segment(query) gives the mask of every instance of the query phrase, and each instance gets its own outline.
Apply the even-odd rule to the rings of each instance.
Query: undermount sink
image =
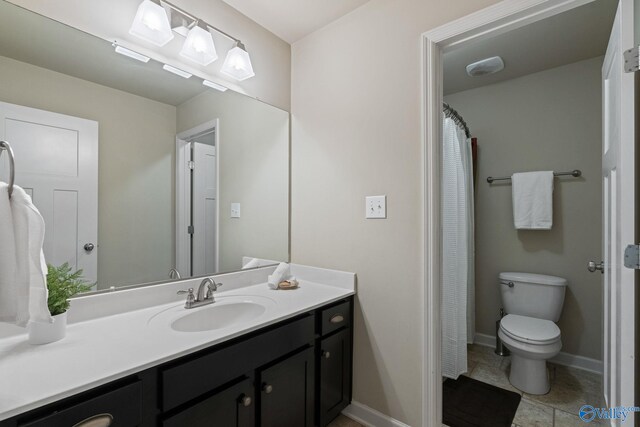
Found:
[[[222,304],[215,303],[187,314],[173,321],[170,327],[174,330],[182,332],[198,332],[218,329],[245,322],[256,318],[263,314],[266,310],[265,306],[258,303],[247,301],[241,301]]]

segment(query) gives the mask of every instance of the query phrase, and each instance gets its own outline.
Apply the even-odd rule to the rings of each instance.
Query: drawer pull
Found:
[[[268,384],[264,383],[262,389],[266,394],[270,394],[273,390],[273,389],[272,385]]]
[[[330,318],[330,322],[334,324],[340,323],[344,321],[344,317],[340,314],[335,314]]]
[[[249,407],[252,403],[252,400],[250,396],[242,395],[240,399],[241,404],[245,407]]]
[[[111,425],[113,421],[113,415],[106,413],[102,414],[98,414],[90,417],[74,425],[73,427],[107,427]]]
[[[324,351],[323,350],[322,355],[325,359],[329,359],[331,357],[331,353],[328,351]]]

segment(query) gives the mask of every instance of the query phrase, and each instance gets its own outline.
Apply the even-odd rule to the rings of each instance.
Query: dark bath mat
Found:
[[[447,379],[443,384],[443,423],[451,427],[510,427],[521,399],[520,395],[514,392],[499,388],[492,385],[475,380],[465,376],[460,376],[457,380]]]

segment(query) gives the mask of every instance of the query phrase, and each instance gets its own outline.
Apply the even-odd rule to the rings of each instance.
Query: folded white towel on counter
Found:
[[[47,268],[42,249],[44,238],[45,225],[42,217],[37,209],[33,204],[30,196],[21,187],[15,186],[10,200],[4,183],[0,189],[0,211],[6,214],[6,204],[10,207],[10,223],[12,231],[8,231],[4,224],[0,230],[1,254],[8,253],[15,265],[10,274],[0,273],[2,290],[0,295],[8,297],[6,302],[3,297],[0,309],[0,317],[2,321],[14,323],[20,326],[26,326],[29,321],[40,322],[53,322],[47,305],[48,293],[46,282]],[[13,233],[13,242],[4,236]],[[12,304],[12,308],[7,308],[6,303]]]
[[[290,267],[288,263],[281,262],[276,268],[273,274],[268,276],[268,286],[272,289],[277,289],[280,282],[289,278],[290,276]]]
[[[512,175],[512,189],[514,224],[516,229],[550,230],[553,223],[553,204],[552,200],[553,194],[553,184],[554,176],[552,171],[542,171],[536,172],[516,173]]]

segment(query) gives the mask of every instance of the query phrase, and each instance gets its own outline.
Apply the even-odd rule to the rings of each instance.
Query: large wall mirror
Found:
[[[182,278],[208,275],[243,268],[243,256],[282,261],[289,260],[289,113],[228,89],[225,93],[202,85],[202,79],[179,77],[152,60],[144,63],[116,53],[111,43],[4,1],[0,3],[0,139],[9,141],[15,153],[16,184],[27,190],[46,221],[44,249],[47,262],[53,265],[68,263],[75,269],[81,269],[97,290]],[[7,182],[9,170],[7,155],[0,156],[0,180]]]

